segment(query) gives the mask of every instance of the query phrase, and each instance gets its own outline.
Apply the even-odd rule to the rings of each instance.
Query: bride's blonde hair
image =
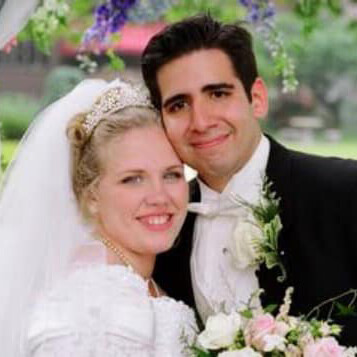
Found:
[[[82,215],[87,219],[92,219],[91,214],[87,206],[87,202],[88,194],[98,181],[103,169],[105,158],[101,153],[104,147],[113,139],[124,134],[133,129],[154,126],[162,127],[160,117],[157,111],[149,107],[141,107],[129,106],[108,115],[101,117],[99,123],[88,133],[85,124],[87,113],[77,114],[70,122],[67,127],[67,136],[70,142],[71,150],[71,166],[72,186]]]

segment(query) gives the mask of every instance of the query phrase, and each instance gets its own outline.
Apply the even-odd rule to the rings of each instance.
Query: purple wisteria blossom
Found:
[[[239,4],[247,9],[247,14],[246,19],[247,21],[256,25],[260,23],[267,22],[273,19],[273,18],[276,13],[276,9],[274,3],[270,0],[238,0]]]
[[[272,0],[238,0],[238,4],[245,8],[247,12],[245,20],[253,26],[256,31],[260,34],[274,61],[276,73],[281,74],[283,78],[283,92],[287,92],[294,91],[298,85],[295,75],[295,66],[291,59],[288,55],[283,42],[282,35],[277,31],[275,22],[276,8]]]
[[[94,13],[95,22],[85,33],[82,42],[82,50],[90,50],[94,52],[100,52],[102,46],[106,44],[110,35],[119,31],[124,26],[128,19],[128,11],[134,6],[135,6],[138,0],[108,0],[103,4],[97,6]]]

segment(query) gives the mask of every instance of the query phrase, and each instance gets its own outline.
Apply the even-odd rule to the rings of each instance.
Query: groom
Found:
[[[196,213],[189,213],[176,247],[158,258],[155,277],[168,294],[195,307],[203,319],[223,304],[228,307],[244,304],[255,290],[262,288],[265,292],[262,297],[264,304],[280,304],[287,286],[294,286],[292,314],[306,313],[323,301],[357,287],[357,161],[332,158],[323,158],[288,150],[261,131],[258,120],[266,116],[268,109],[268,94],[263,80],[259,77],[250,35],[245,29],[237,25],[225,25],[206,15],[199,15],[169,26],[150,41],[143,54],[142,65],[144,79],[150,91],[154,105],[161,111],[168,137],[183,161],[198,171],[198,179],[191,182],[191,201],[196,203]],[[244,220],[238,215],[231,215],[225,211],[230,193],[234,192],[250,203],[257,203],[265,173],[280,200],[280,216],[283,227],[278,239],[279,255],[288,276],[281,284],[277,279],[280,273],[277,268],[267,269],[265,265],[237,268],[227,252],[234,227]],[[336,317],[336,321],[345,325],[342,343],[357,344],[357,316]]]

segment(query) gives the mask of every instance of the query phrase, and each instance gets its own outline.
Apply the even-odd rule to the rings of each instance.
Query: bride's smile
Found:
[[[162,128],[158,126],[151,126],[142,128],[134,128],[104,144],[99,155],[102,162],[102,173],[89,203],[95,213],[99,234],[110,239],[119,245],[129,260],[138,254],[151,256],[165,251],[170,248],[185,218],[188,195],[188,187],[184,177],[183,166],[166,137]]]

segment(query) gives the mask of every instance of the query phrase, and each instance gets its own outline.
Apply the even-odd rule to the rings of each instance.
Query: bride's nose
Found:
[[[146,195],[145,200],[147,204],[152,205],[166,205],[170,202],[170,197],[168,189],[165,184],[163,180],[156,180],[151,183],[151,184]]]

